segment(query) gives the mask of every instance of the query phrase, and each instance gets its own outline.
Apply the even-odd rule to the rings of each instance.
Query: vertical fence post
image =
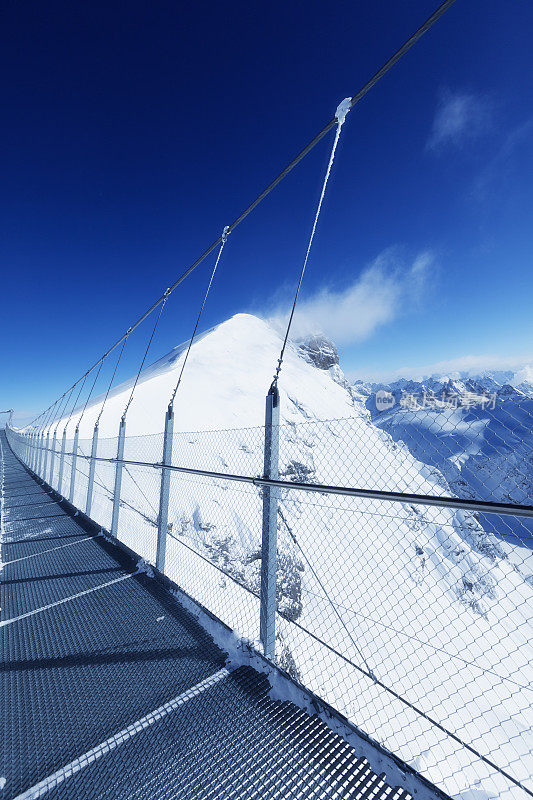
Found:
[[[170,470],[165,469],[165,465],[170,465],[172,461],[173,429],[174,423],[174,418],[172,405],[169,405],[165,417],[165,421],[162,464],[160,494],[156,559],[156,567],[163,573],[165,567],[166,547],[168,528],[169,494],[170,484]]]
[[[277,557],[278,488],[264,486],[263,492],[261,571],[260,598],[260,636],[265,655],[273,660],[275,656],[276,577]],[[264,477],[277,480],[279,476],[279,431],[280,409],[279,394],[277,387],[273,384],[266,398],[264,460]]]
[[[49,475],[48,484],[53,487],[53,477],[55,457],[56,440],[57,428],[54,431],[52,439],[50,456]]]
[[[69,493],[69,502],[73,505],[74,499],[76,468],[79,437],[79,426],[77,425],[75,429],[74,441],[73,446],[73,452],[71,468],[70,484]]]
[[[50,429],[48,429],[44,446],[44,455],[43,466],[40,478],[46,483],[47,466],[48,460],[48,455],[50,440]]]
[[[92,441],[91,456],[89,464],[89,468],[87,492],[85,514],[90,517],[91,512],[93,492],[95,469],[97,452],[98,436],[98,425],[96,424],[94,428]]]
[[[125,416],[123,416],[120,423],[118,439],[116,468],[114,490],[111,529],[111,534],[114,538],[118,538],[118,530],[122,476],[125,440],[126,420]]]
[[[41,465],[43,452],[42,445],[43,433],[40,431],[37,438],[37,454],[36,473],[39,477],[41,473]]]
[[[58,491],[61,496],[62,494],[62,487],[63,479],[64,465],[66,445],[66,424],[62,435],[61,446],[61,450],[59,467],[58,484]]]
[[[40,432],[39,451],[38,476],[42,479],[44,459],[45,447],[45,438],[44,429]]]

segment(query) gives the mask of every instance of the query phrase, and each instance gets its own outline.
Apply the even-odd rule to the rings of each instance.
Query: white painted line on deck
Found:
[[[94,536],[87,536],[89,537],[84,537],[73,542],[71,542],[41,551],[22,557],[7,562],[3,562],[3,566],[7,566],[28,559],[33,558],[61,549],[75,545],[85,541],[92,540],[98,537]],[[40,541],[39,539],[27,540],[30,541]],[[4,544],[10,544],[9,542]]]
[[[37,800],[49,791],[133,737],[154,724],[190,700],[225,678],[230,674],[228,669],[223,668],[210,676],[117,733],[41,781],[17,796],[12,800]]]
[[[120,577],[70,596],[12,618],[0,622],[0,628],[13,624],[24,619],[43,612],[94,592],[106,587],[120,582],[132,577],[138,573],[130,573]]]

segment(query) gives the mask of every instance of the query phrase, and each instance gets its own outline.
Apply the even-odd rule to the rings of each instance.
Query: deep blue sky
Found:
[[[1,235],[2,290],[0,404],[35,413],[56,396],[170,284],[323,125],[343,97],[354,93],[439,3],[430,0],[363,2],[178,3],[142,2],[70,3],[4,2],[1,17],[2,144]],[[343,367],[354,376],[478,355],[511,358],[532,354],[531,269],[533,142],[533,62],[529,35],[533,26],[533,6],[526,2],[459,0],[440,22],[347,118],[304,288],[304,309],[340,341]],[[283,304],[297,278],[330,145],[328,138],[230,238],[202,326],[212,325],[239,311],[266,313]],[[149,360],[154,360],[189,335],[211,260],[172,296]],[[349,321],[329,330],[329,310],[342,302],[348,303],[348,319],[362,318],[351,331]],[[146,328],[129,349],[120,378],[134,371]],[[362,272],[384,252],[362,290],[357,288]],[[367,312],[374,279],[377,283],[376,309]],[[340,296],[316,302],[324,288]],[[410,269],[418,257],[423,276]]]

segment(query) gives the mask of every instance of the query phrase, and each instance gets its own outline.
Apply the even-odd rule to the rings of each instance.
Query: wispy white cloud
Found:
[[[446,89],[441,95],[432,125],[432,129],[426,146],[428,150],[438,151],[448,146],[461,147],[466,141],[476,138],[486,131],[491,126],[492,111],[490,102],[485,97],[463,92],[452,92]]]
[[[291,333],[294,339],[312,333],[323,332],[339,345],[349,345],[366,339],[379,327],[391,322],[402,313],[409,309],[416,309],[425,290],[429,272],[435,262],[433,254],[428,251],[421,252],[408,264],[402,259],[397,248],[389,248],[378,256],[352,284],[340,291],[325,287],[310,297],[303,299],[297,308]],[[270,319],[281,327],[287,322],[288,309],[285,304],[270,314]]]
[[[502,184],[510,173],[519,169],[521,148],[530,142],[533,129],[533,117],[530,117],[508,132],[496,154],[487,162],[475,181],[472,192],[473,197],[478,200],[483,200],[502,187]]]
[[[353,374],[354,379],[388,382],[401,378],[420,380],[436,375],[443,375],[454,377],[459,375],[474,376],[490,371],[512,371],[517,373],[515,383],[524,380],[533,380],[533,353],[526,355],[504,356],[493,354],[483,354],[479,355],[469,354],[420,366],[406,366],[393,370],[386,370],[369,374]]]

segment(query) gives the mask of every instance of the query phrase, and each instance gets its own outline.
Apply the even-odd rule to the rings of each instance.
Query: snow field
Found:
[[[360,727],[451,795],[462,800],[521,799],[525,793],[422,715],[428,716],[532,789],[532,632],[533,586],[526,580],[532,553],[490,535],[475,515],[466,512],[282,490],[278,525],[279,599],[277,658],[280,664]],[[291,346],[281,376],[280,472],[285,479],[442,495],[451,495],[449,476],[398,441],[373,423],[370,413],[348,388],[337,365],[326,371],[305,360]],[[281,343],[273,327],[249,315],[238,315],[204,335],[194,346],[175,407],[174,465],[252,476],[262,474],[264,400]],[[259,632],[259,577],[262,500],[259,488],[219,479],[172,473],[166,573],[184,590],[244,638],[257,643]],[[183,348],[178,348],[145,371],[128,414],[125,459],[156,463],[161,461],[163,416],[183,357]],[[122,485],[119,539],[152,564],[155,560],[160,469],[125,465]],[[118,423],[130,391],[129,381],[110,394],[100,423],[98,456],[113,458],[116,453]],[[110,528],[114,464],[96,463],[92,517],[104,527]],[[92,429],[101,407],[100,399],[87,409],[80,426],[80,448],[90,454]],[[84,510],[89,462],[79,458],[74,504]],[[68,495],[72,459],[66,458],[62,492]],[[418,713],[373,680],[372,676],[422,712]],[[67,450],[71,444],[78,411],[69,423]]]

